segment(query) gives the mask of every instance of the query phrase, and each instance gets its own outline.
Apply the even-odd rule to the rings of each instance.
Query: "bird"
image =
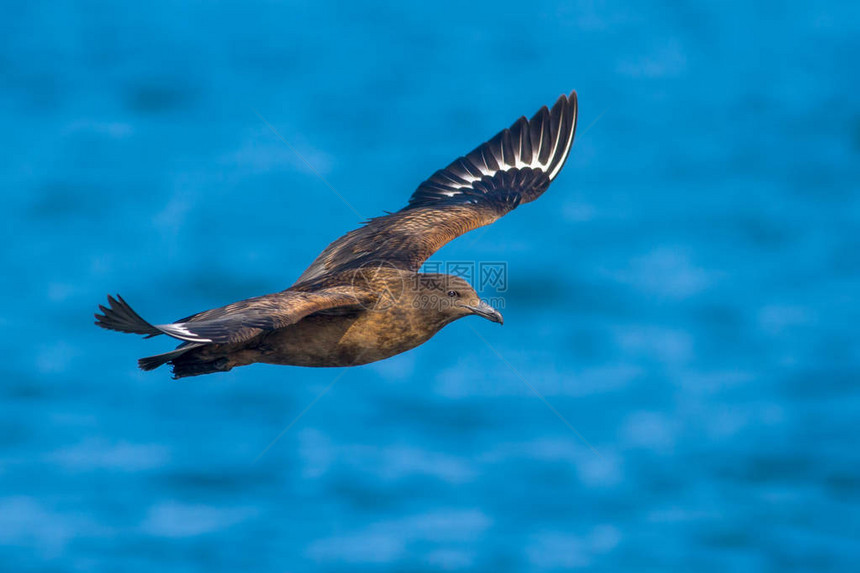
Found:
[[[141,318],[120,295],[108,296],[107,306],[100,305],[95,324],[106,329],[152,337],[163,335],[182,341],[175,350],[139,359],[139,368],[148,371],[169,363],[174,379],[220,372],[255,363],[312,367],[351,367],[382,360],[415,348],[430,339],[445,326],[465,316],[478,316],[502,325],[502,313],[482,299],[464,278],[448,274],[419,272],[425,261],[446,243],[474,229],[491,224],[520,205],[538,199],[558,176],[572,149],[578,114],[577,94],[561,95],[550,109],[544,105],[529,119],[520,116],[513,124],[421,183],[401,210],[366,220],[361,226],[329,244],[289,288],[279,292],[251,298],[189,316],[171,323],[153,324]]]

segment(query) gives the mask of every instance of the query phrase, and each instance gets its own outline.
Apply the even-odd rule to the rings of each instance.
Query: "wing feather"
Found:
[[[400,211],[369,220],[364,226],[345,235],[327,247],[301,276],[296,284],[307,282],[329,273],[358,267],[374,261],[383,262],[416,272],[426,259],[447,242],[473,229],[492,223],[521,204],[535,200],[545,191],[561,170],[571,150],[577,121],[577,95],[574,91],[568,96],[560,96],[550,111],[545,105],[528,120],[524,116],[488,141],[434,174],[419,186],[410,199],[408,205]]]
[[[155,325],[158,330],[174,338],[193,343],[235,344],[246,341],[264,332],[280,329],[295,323],[313,313],[338,308],[351,308],[371,304],[375,296],[350,287],[341,286],[310,292],[294,291],[290,290],[245,300],[222,307],[202,312],[169,324]]]

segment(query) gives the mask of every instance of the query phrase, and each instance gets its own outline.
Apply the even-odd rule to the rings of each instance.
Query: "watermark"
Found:
[[[411,304],[413,308],[420,309],[433,309],[440,311],[451,308],[462,307],[462,304],[459,299],[433,293],[431,294],[418,294],[412,300]],[[481,300],[495,309],[500,311],[505,309],[505,299],[502,297],[493,297],[487,298],[485,297]]]
[[[476,291],[481,292],[491,291],[498,294],[507,292],[508,286],[508,266],[506,261],[462,261],[428,262],[423,265],[424,274],[435,274],[456,276],[470,283]]]

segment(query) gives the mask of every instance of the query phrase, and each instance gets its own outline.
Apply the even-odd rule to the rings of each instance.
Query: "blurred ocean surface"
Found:
[[[4,571],[554,571],[581,567],[596,571],[846,571],[860,563],[860,332],[860,105],[858,72],[860,4],[840,3],[560,3],[536,1],[459,5],[242,2],[208,3],[4,2],[0,38],[0,171],[3,205],[0,420],[0,568]],[[579,90],[581,117],[573,155],[543,199],[445,247],[432,261],[507,261],[504,327],[469,318],[450,326],[423,347],[380,363],[349,370],[258,462],[255,458],[341,371],[257,365],[175,383],[166,370],[140,373],[136,358],[173,348],[167,339],[143,340],[94,328],[91,315],[107,292],[119,292],[144,316],[158,322],[289,286],[326,244],[357,225],[360,219],[255,114],[263,116],[364,218],[399,209],[422,179],[516,120],[572,89]],[[596,456],[473,331],[477,331],[597,449]]]

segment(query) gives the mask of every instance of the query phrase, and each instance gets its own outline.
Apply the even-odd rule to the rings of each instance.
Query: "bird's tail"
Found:
[[[155,369],[167,363],[171,364],[174,379],[211,373],[229,371],[232,367],[229,358],[225,356],[218,356],[214,358],[210,356],[203,356],[198,352],[191,352],[206,344],[198,343],[186,343],[172,351],[139,359],[138,364],[141,369],[147,371]]]
[[[213,359],[206,360],[199,357],[198,353],[188,353],[171,360],[172,366],[173,378],[175,379],[219,372],[225,372],[232,369],[231,361],[228,357],[224,356]]]
[[[95,324],[106,329],[129,333],[144,335],[148,338],[162,334],[162,331],[157,328],[146,321],[141,317],[118,295],[114,298],[108,294],[108,299],[109,307],[99,305],[99,309],[104,314],[94,314],[96,319]]]
[[[164,364],[171,362],[188,352],[202,345],[198,343],[187,343],[181,345],[176,349],[172,351],[152,356],[142,358],[138,360],[138,364],[141,369],[145,371],[153,370]]]

